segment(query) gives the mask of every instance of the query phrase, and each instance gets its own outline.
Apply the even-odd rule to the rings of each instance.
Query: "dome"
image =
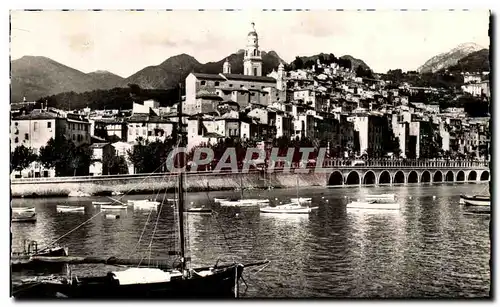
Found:
[[[250,31],[248,34],[248,36],[253,36],[258,37],[258,35],[256,31]]]

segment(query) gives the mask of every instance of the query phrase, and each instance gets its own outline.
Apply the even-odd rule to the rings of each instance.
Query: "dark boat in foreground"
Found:
[[[59,246],[47,249],[42,250],[38,250],[38,244],[36,241],[32,241],[27,244],[26,245],[27,241],[25,239],[23,250],[22,252],[11,252],[11,270],[14,272],[24,271],[27,270],[37,272],[46,272],[55,273],[60,272],[65,269],[65,265],[60,263],[37,263],[33,261],[33,258],[40,257],[44,257],[50,259],[56,257],[64,256],[68,256],[68,248]]]

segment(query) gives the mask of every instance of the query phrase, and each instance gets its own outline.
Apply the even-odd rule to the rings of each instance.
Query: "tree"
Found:
[[[11,153],[11,159],[10,163],[11,167],[11,173],[14,169],[15,170],[20,172],[21,175],[21,171],[29,166],[32,162],[36,161],[37,157],[38,156],[32,152],[34,151],[30,148],[28,148],[23,145],[16,147],[13,153]]]
[[[356,72],[355,72],[357,77],[373,79],[373,74],[371,70],[370,69],[366,69],[362,66],[360,65],[356,68]]]
[[[128,166],[126,160],[123,156],[118,156],[113,153],[105,152],[104,156],[103,157],[103,174],[111,175],[120,174],[128,174]]]
[[[168,156],[175,144],[174,138],[170,137],[163,142],[158,140],[153,142],[150,142],[140,137],[137,140],[137,144],[134,145],[132,149],[128,151],[128,156],[130,161],[134,166],[136,170],[136,173],[149,173],[166,170],[165,165]]]
[[[67,139],[62,135],[55,139],[51,138],[47,143],[47,145],[40,148],[40,154],[38,158],[44,167],[49,168],[55,168],[56,176],[72,176],[89,174],[88,173],[92,155],[90,147],[86,144],[78,147],[70,140]]]
[[[302,69],[303,67],[303,62],[301,58],[297,56],[293,62],[293,65],[294,69]]]

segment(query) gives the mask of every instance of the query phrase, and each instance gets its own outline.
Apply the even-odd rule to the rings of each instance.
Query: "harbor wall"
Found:
[[[127,194],[140,194],[151,193],[163,190],[174,191],[178,183],[176,176],[168,174],[143,174],[139,175],[130,175],[71,177],[12,179],[11,184],[12,197],[42,197],[67,196],[72,192],[78,191],[92,195],[109,195],[113,192],[119,192]],[[287,188],[299,186],[326,186],[327,182],[326,175],[313,173],[301,174],[272,173],[268,174],[258,171],[247,173],[214,173],[210,172],[196,173],[185,173],[185,186],[188,191],[209,191],[243,189],[259,189],[271,187],[276,188]]]

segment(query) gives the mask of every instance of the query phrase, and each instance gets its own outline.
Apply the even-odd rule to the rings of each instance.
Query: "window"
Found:
[[[215,83],[215,86],[219,86],[220,84],[219,80],[218,82],[217,80]]]
[[[257,54],[257,50],[255,48],[253,54],[255,57]]]
[[[47,122],[47,128],[51,128],[51,124],[53,124],[51,122]]]
[[[74,142],[75,138],[75,134],[72,135],[72,139]]]
[[[15,126],[17,127],[18,126],[18,122],[15,122]]]
[[[25,140],[29,140],[29,134],[27,133],[25,133]]]
[[[34,125],[33,130],[36,131],[37,131],[38,126],[38,122],[34,122]]]
[[[245,86],[242,84],[241,83],[240,88],[243,88]]]
[[[152,131],[148,131],[148,136],[152,136]]]
[[[257,68],[254,68],[254,75],[256,76],[259,74],[257,72]]]
[[[201,85],[206,85],[206,81],[201,81]]]
[[[20,142],[19,141],[18,137],[15,137],[14,142],[16,143]]]
[[[229,87],[233,87],[233,84],[229,84]]]

